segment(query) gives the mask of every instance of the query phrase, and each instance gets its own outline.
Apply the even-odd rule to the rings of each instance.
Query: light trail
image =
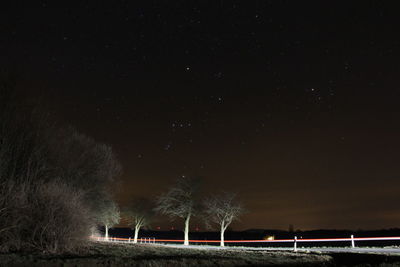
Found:
[[[296,242],[300,243],[301,242],[305,243],[306,242],[341,242],[362,241],[389,241],[400,240],[400,236],[395,237],[365,237],[343,238],[322,238],[318,239],[298,238]],[[225,240],[225,243],[294,243],[295,239],[277,239],[275,240]],[[147,238],[143,238],[142,237],[142,243],[150,242],[152,243],[157,242],[170,242],[179,243],[184,242],[184,240],[178,239],[161,239]],[[190,243],[220,243],[220,240],[189,240]],[[132,241],[132,239],[124,238],[110,237],[109,240],[126,241]],[[106,240],[105,237],[94,236],[93,239]],[[141,240],[139,237],[138,241]],[[143,240],[147,240],[145,242]]]

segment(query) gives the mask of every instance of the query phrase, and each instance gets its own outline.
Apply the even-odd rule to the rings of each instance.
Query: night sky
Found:
[[[0,67],[18,75],[18,85],[31,98],[40,98],[47,110],[65,124],[71,124],[95,139],[113,146],[123,165],[124,172],[117,196],[119,203],[124,204],[132,197],[160,195],[178,177],[183,175],[204,177],[204,196],[224,190],[237,192],[249,211],[233,229],[264,228],[287,229],[290,223],[297,229],[333,228],[364,229],[398,227],[400,222],[399,194],[400,190],[400,102],[400,21],[394,1],[165,1],[141,1],[78,1],[74,3],[57,1],[31,1],[2,4],[0,8]],[[164,229],[181,226],[180,221],[171,223],[165,218],[156,222]]]

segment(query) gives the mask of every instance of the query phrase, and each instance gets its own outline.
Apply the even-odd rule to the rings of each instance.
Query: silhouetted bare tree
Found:
[[[157,200],[157,206],[155,210],[172,218],[176,217],[183,218],[185,222],[184,233],[184,245],[189,245],[189,226],[191,217],[196,215],[198,211],[199,205],[197,199],[200,187],[200,180],[198,179],[186,177],[180,177],[176,182],[166,193],[160,196]]]
[[[97,222],[101,215],[112,210],[109,206],[115,205],[111,200],[110,190],[120,172],[120,166],[110,146],[100,144],[74,130],[62,130],[53,123],[35,106],[19,98],[13,87],[14,83],[0,80],[0,250],[4,251],[31,248],[53,252],[73,249],[89,236],[91,227]],[[105,200],[113,203],[109,205],[101,205]]]
[[[128,225],[134,230],[134,243],[137,243],[137,241],[140,229],[149,225],[154,215],[154,206],[152,202],[148,199],[144,198],[138,198],[133,201],[127,206],[123,209],[123,216],[126,220]]]
[[[211,197],[204,202],[206,216],[205,218],[207,223],[214,223],[219,225],[220,231],[220,235],[221,241],[219,245],[224,246],[224,234],[228,226],[242,214],[244,210],[241,204],[236,199],[236,195],[232,193],[226,193],[226,192],[219,195]]]
[[[114,201],[105,199],[100,205],[99,210],[101,210],[101,212],[97,214],[97,220],[103,224],[105,231],[105,239],[108,240],[109,238],[108,230],[120,222],[120,211],[118,207]]]
[[[0,220],[0,248],[4,251],[11,249],[17,250],[23,247],[32,247],[37,241],[24,231],[35,226],[30,225],[30,218],[27,213],[34,209],[33,205],[35,198],[40,196],[35,194],[39,191],[39,186],[53,178],[49,175],[51,167],[48,160],[47,132],[52,130],[34,106],[20,100],[17,95],[15,89],[15,83],[6,79],[0,79],[0,197],[0,209],[1,213]]]
[[[54,165],[56,166],[57,176],[62,177],[69,185],[82,189],[85,193],[85,200],[93,212],[102,212],[101,209],[104,199],[111,199],[110,193],[116,188],[117,179],[121,173],[121,166],[114,153],[111,147],[107,145],[98,143],[91,138],[79,132],[73,128],[69,127],[58,132],[58,137],[52,146],[54,158]]]

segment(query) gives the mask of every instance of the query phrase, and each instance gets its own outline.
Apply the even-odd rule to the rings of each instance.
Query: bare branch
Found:
[[[182,177],[177,180],[176,184],[172,187],[164,194],[160,196],[157,200],[157,206],[155,210],[160,213],[172,217],[176,217],[185,218],[189,215],[195,215],[198,209],[197,195],[199,190],[200,183],[199,179]]]
[[[126,221],[128,225],[132,228],[141,228],[149,225],[154,215],[154,210],[153,203],[149,199],[143,198],[137,198],[132,201],[126,206],[123,208],[122,215]]]
[[[208,222],[214,223],[220,225],[221,229],[226,230],[227,228],[233,221],[238,220],[239,216],[245,211],[242,206],[236,199],[236,195],[232,193],[227,193],[225,192],[220,195],[212,197],[206,200],[204,204],[205,208],[206,218]]]

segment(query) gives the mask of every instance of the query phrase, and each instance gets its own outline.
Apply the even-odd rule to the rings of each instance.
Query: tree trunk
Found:
[[[108,225],[105,225],[105,239],[107,242],[109,238],[108,233],[108,228],[109,230]]]
[[[137,243],[138,239],[138,235],[140,230],[140,227],[135,226],[134,239],[134,243]]]
[[[221,225],[220,238],[220,246],[222,247],[226,246],[224,244],[224,236],[225,228],[223,224]]]
[[[187,214],[189,215],[186,217],[185,223],[184,238],[184,245],[189,245],[189,225],[191,214]]]

